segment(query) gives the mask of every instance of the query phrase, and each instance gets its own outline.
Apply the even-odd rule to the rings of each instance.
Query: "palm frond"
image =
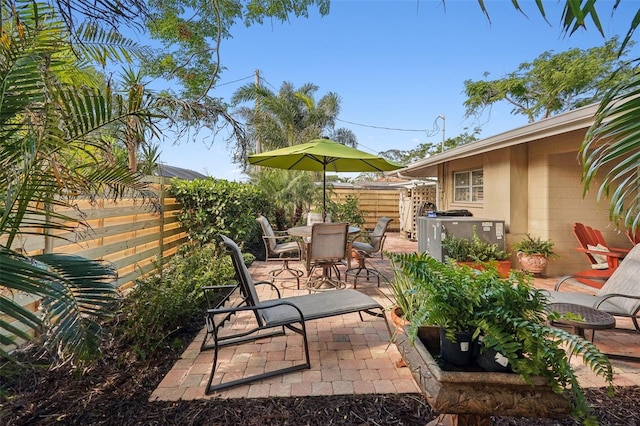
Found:
[[[594,122],[588,131],[580,148],[580,153],[583,166],[582,178],[586,194],[595,177],[604,170],[609,170],[603,176],[599,176],[602,182],[598,190],[598,199],[610,197],[609,215],[611,220],[626,227],[635,228],[640,224],[640,207],[637,189],[638,181],[640,181],[640,122],[636,119],[640,114],[640,73],[636,73],[635,77],[632,81],[620,84],[607,94],[596,113]]]
[[[99,320],[109,314],[111,305],[118,295],[114,287],[116,272],[112,266],[104,262],[59,254],[48,254],[31,257],[22,256],[11,248],[16,236],[51,229],[70,231],[84,219],[74,206],[74,196],[92,197],[107,194],[122,196],[128,190],[135,195],[150,196],[139,176],[120,168],[105,167],[99,155],[104,148],[100,132],[132,115],[147,117],[147,110],[125,111],[120,97],[113,96],[109,86],[83,87],[68,77],[70,68],[85,75],[71,54],[70,33],[50,7],[30,1],[17,2],[3,21],[3,35],[0,39],[0,131],[0,224],[0,285],[15,294],[25,293],[42,298],[43,319],[22,307],[8,292],[0,295],[3,313],[0,332],[6,331],[24,339],[31,336],[23,327],[45,332],[47,346],[64,354],[75,352],[83,357],[96,353],[99,334]],[[100,41],[111,41],[117,44],[120,40],[96,31],[95,36]],[[5,357],[7,352],[0,352],[0,357]]]
[[[46,342],[47,346],[56,348],[64,354],[71,349],[82,358],[94,355],[98,349],[100,324],[99,320],[109,317],[113,313],[112,308],[119,295],[115,287],[117,272],[112,264],[107,262],[91,260],[77,256],[54,254],[46,254],[33,257],[46,266],[55,279],[42,283],[50,289],[52,295],[44,297],[42,303],[44,318],[50,338]]]
[[[132,62],[134,58],[141,59],[150,56],[150,48],[139,45],[121,34],[115,27],[108,30],[101,27],[95,22],[88,22],[80,25],[77,30],[76,35],[81,42],[75,47],[80,50],[92,61],[99,64],[104,68],[110,61],[128,62]]]

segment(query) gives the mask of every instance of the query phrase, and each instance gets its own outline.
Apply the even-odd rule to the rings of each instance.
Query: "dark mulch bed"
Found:
[[[135,425],[139,424],[180,425],[365,425],[424,425],[436,416],[422,396],[417,394],[359,395],[290,398],[206,400],[171,402],[148,402],[149,396],[179,356],[180,350],[165,348],[156,352],[151,358],[141,361],[126,346],[113,343],[103,350],[103,357],[81,373],[66,367],[50,371],[30,353],[24,354],[24,359],[30,361],[30,366],[15,373],[16,381],[7,386],[13,394],[0,399],[0,425],[47,425],[51,424],[80,425]],[[602,425],[640,425],[640,387],[617,388],[615,397],[609,398],[602,389],[589,389],[586,393]],[[506,418],[493,418],[495,425],[574,425],[572,419],[558,421],[539,419]],[[191,340],[193,333],[183,337],[185,341]]]

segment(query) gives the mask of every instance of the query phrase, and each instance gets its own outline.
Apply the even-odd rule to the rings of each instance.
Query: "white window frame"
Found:
[[[457,172],[453,172],[453,196],[454,202],[484,202],[484,183],[483,168],[470,170]],[[467,184],[463,185],[458,185],[458,176],[462,175],[466,175],[466,180]],[[474,174],[477,174],[479,171],[482,183],[478,184],[474,184]],[[459,198],[459,189],[465,189],[466,195],[465,199]],[[473,190],[478,188],[480,188],[479,197],[475,194],[478,192]]]

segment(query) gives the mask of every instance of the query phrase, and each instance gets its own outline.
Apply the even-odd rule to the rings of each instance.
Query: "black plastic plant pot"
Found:
[[[484,348],[480,342],[478,346],[480,349],[479,354],[475,358],[475,362],[479,367],[488,372],[510,372],[512,371],[507,358],[502,354],[491,348]]]
[[[448,339],[444,328],[440,328],[440,354],[443,360],[451,364],[458,366],[466,366],[472,363],[472,337],[471,333],[463,332],[459,332],[455,333],[456,342],[454,342]]]

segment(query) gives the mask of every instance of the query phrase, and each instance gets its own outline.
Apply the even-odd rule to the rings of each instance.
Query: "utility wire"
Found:
[[[216,87],[223,86],[235,83],[249,79],[254,78],[254,76],[252,75],[250,76],[249,76],[235,80],[224,83],[216,84]]]
[[[338,121],[346,123],[363,127],[373,128],[387,130],[395,131],[416,132],[427,132],[430,130],[422,129],[410,129],[394,128],[381,126],[362,124],[353,122],[346,120],[340,119],[336,119],[336,121]]]
[[[346,123],[363,127],[394,131],[412,132],[416,132],[425,133],[427,137],[432,137],[436,135],[441,129],[436,121],[441,117],[439,115],[434,121],[433,127],[431,130],[427,129],[408,129],[387,127],[357,123],[337,118],[335,120]]]

